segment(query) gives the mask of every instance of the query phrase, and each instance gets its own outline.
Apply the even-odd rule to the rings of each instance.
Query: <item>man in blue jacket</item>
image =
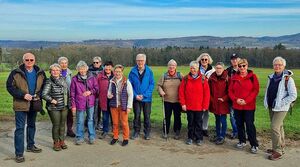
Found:
[[[132,85],[133,89],[134,97],[133,106],[134,118],[133,122],[134,130],[132,137],[131,137],[133,140],[139,137],[139,135],[141,127],[141,122],[140,118],[141,112],[143,109],[144,119],[144,135],[145,140],[150,140],[151,123],[150,120],[151,109],[152,99],[152,94],[154,87],[154,79],[152,70],[146,65],[145,66],[146,60],[146,55],[144,54],[138,54],[136,57],[136,61],[137,65],[131,69],[130,73],[129,74],[129,79]]]

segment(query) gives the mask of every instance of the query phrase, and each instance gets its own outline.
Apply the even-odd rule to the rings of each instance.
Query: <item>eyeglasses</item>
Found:
[[[273,66],[280,66],[280,67],[284,65],[282,64],[273,64]]]
[[[99,62],[93,62],[93,64],[99,64]]]
[[[248,65],[238,65],[239,68],[243,68],[242,67],[244,68]]]
[[[208,61],[208,59],[201,59],[201,61]]]
[[[26,62],[30,62],[28,61],[32,62],[35,60],[33,59],[25,59]]]

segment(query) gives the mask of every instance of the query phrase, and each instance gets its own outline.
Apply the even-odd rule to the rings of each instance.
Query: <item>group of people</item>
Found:
[[[25,123],[27,119],[27,152],[41,153],[42,149],[36,147],[34,139],[36,129],[35,124],[37,112],[43,109],[37,109],[36,105],[41,103],[42,99],[46,101],[46,108],[52,123],[53,150],[58,151],[69,148],[65,142],[65,127],[67,123],[67,136],[75,137],[75,144],[80,145],[85,142],[84,132],[86,127],[88,134],[88,144],[94,144],[96,137],[96,129],[102,129],[101,139],[105,138],[109,134],[110,123],[112,127],[113,137],[110,144],[114,146],[119,140],[119,123],[121,124],[123,135],[122,146],[128,145],[130,130],[128,120],[128,114],[132,109],[134,114],[132,140],[139,138],[141,129],[141,115],[143,111],[144,135],[145,140],[151,140],[151,123],[150,119],[152,100],[152,95],[155,85],[153,73],[150,67],[146,65],[146,54],[140,54],[136,55],[136,64],[131,70],[127,78],[123,73],[124,67],[119,64],[114,66],[112,62],[107,60],[102,67],[102,61],[100,57],[94,57],[92,65],[88,66],[86,62],[80,60],[76,66],[77,74],[72,77],[72,73],[68,66],[68,58],[60,57],[57,62],[50,66],[50,78],[46,77],[45,72],[35,65],[35,56],[31,53],[24,53],[23,58],[23,64],[11,72],[6,83],[8,92],[13,96],[13,109],[15,113],[16,130],[14,135],[15,155],[16,163],[24,162],[24,133]],[[226,117],[229,113],[232,127],[231,138],[238,138],[237,148],[242,148],[246,146],[246,133],[251,146],[251,153],[258,153],[258,142],[256,136],[255,120],[256,98],[259,92],[259,82],[256,75],[248,67],[248,61],[235,54],[231,55],[231,66],[225,70],[224,62],[217,62],[213,68],[212,64],[213,60],[208,53],[202,53],[196,60],[189,63],[190,69],[188,74],[184,75],[176,70],[178,64],[172,58],[168,63],[168,69],[160,78],[157,84],[157,90],[163,101],[165,124],[163,130],[163,138],[169,138],[172,112],[174,116],[173,130],[177,141],[180,137],[182,112],[187,113],[188,129],[186,144],[190,145],[194,142],[198,145],[203,145],[203,136],[209,136],[208,129],[209,111],[215,115],[215,126],[216,134],[214,140],[215,144],[224,144],[227,127]],[[272,149],[268,149],[269,159],[276,160],[283,156],[285,146],[284,139],[283,121],[290,106],[297,96],[296,88],[291,71],[285,70],[286,62],[282,57],[276,57],[273,61],[274,73],[269,76],[264,101],[265,106],[269,111],[272,133]],[[73,116],[76,116],[76,132],[73,131]]]

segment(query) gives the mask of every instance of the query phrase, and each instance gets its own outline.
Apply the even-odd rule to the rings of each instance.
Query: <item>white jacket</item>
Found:
[[[291,76],[293,75],[293,72],[289,70],[285,70],[281,80],[279,83],[277,95],[275,101],[275,105],[272,111],[285,111],[287,112],[289,110],[290,106],[291,103],[296,100],[297,96],[297,92],[294,80]],[[265,108],[268,109],[267,95],[267,91],[270,83],[270,79],[273,78],[274,74],[272,74],[268,76],[269,81],[268,79],[266,90],[265,92],[264,103]],[[287,85],[287,90],[286,92],[285,83],[285,76],[288,76],[289,78]]]

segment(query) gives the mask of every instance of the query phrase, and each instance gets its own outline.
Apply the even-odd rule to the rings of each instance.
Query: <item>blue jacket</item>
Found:
[[[279,85],[276,99],[275,100],[275,105],[273,109],[271,110],[274,111],[278,112],[281,111],[288,111],[291,103],[297,98],[297,91],[294,80],[291,76],[293,75],[292,71],[288,70],[286,71],[284,71],[281,81],[280,80]],[[267,91],[270,83],[270,79],[274,77],[272,76],[275,74],[272,74],[268,76],[268,81],[265,93],[264,101],[264,105],[266,109],[268,109],[267,96]],[[289,75],[289,79],[287,85],[287,92],[285,89],[285,77]]]
[[[129,76],[128,78],[131,83],[133,88],[134,100],[136,100],[136,96],[139,95],[143,95],[143,99],[142,102],[152,102],[152,93],[154,89],[154,79],[152,70],[146,65],[145,66],[145,71],[146,69],[144,76],[142,80],[142,82],[140,82],[139,77],[138,67],[136,64],[136,66],[132,68],[129,74]]]

